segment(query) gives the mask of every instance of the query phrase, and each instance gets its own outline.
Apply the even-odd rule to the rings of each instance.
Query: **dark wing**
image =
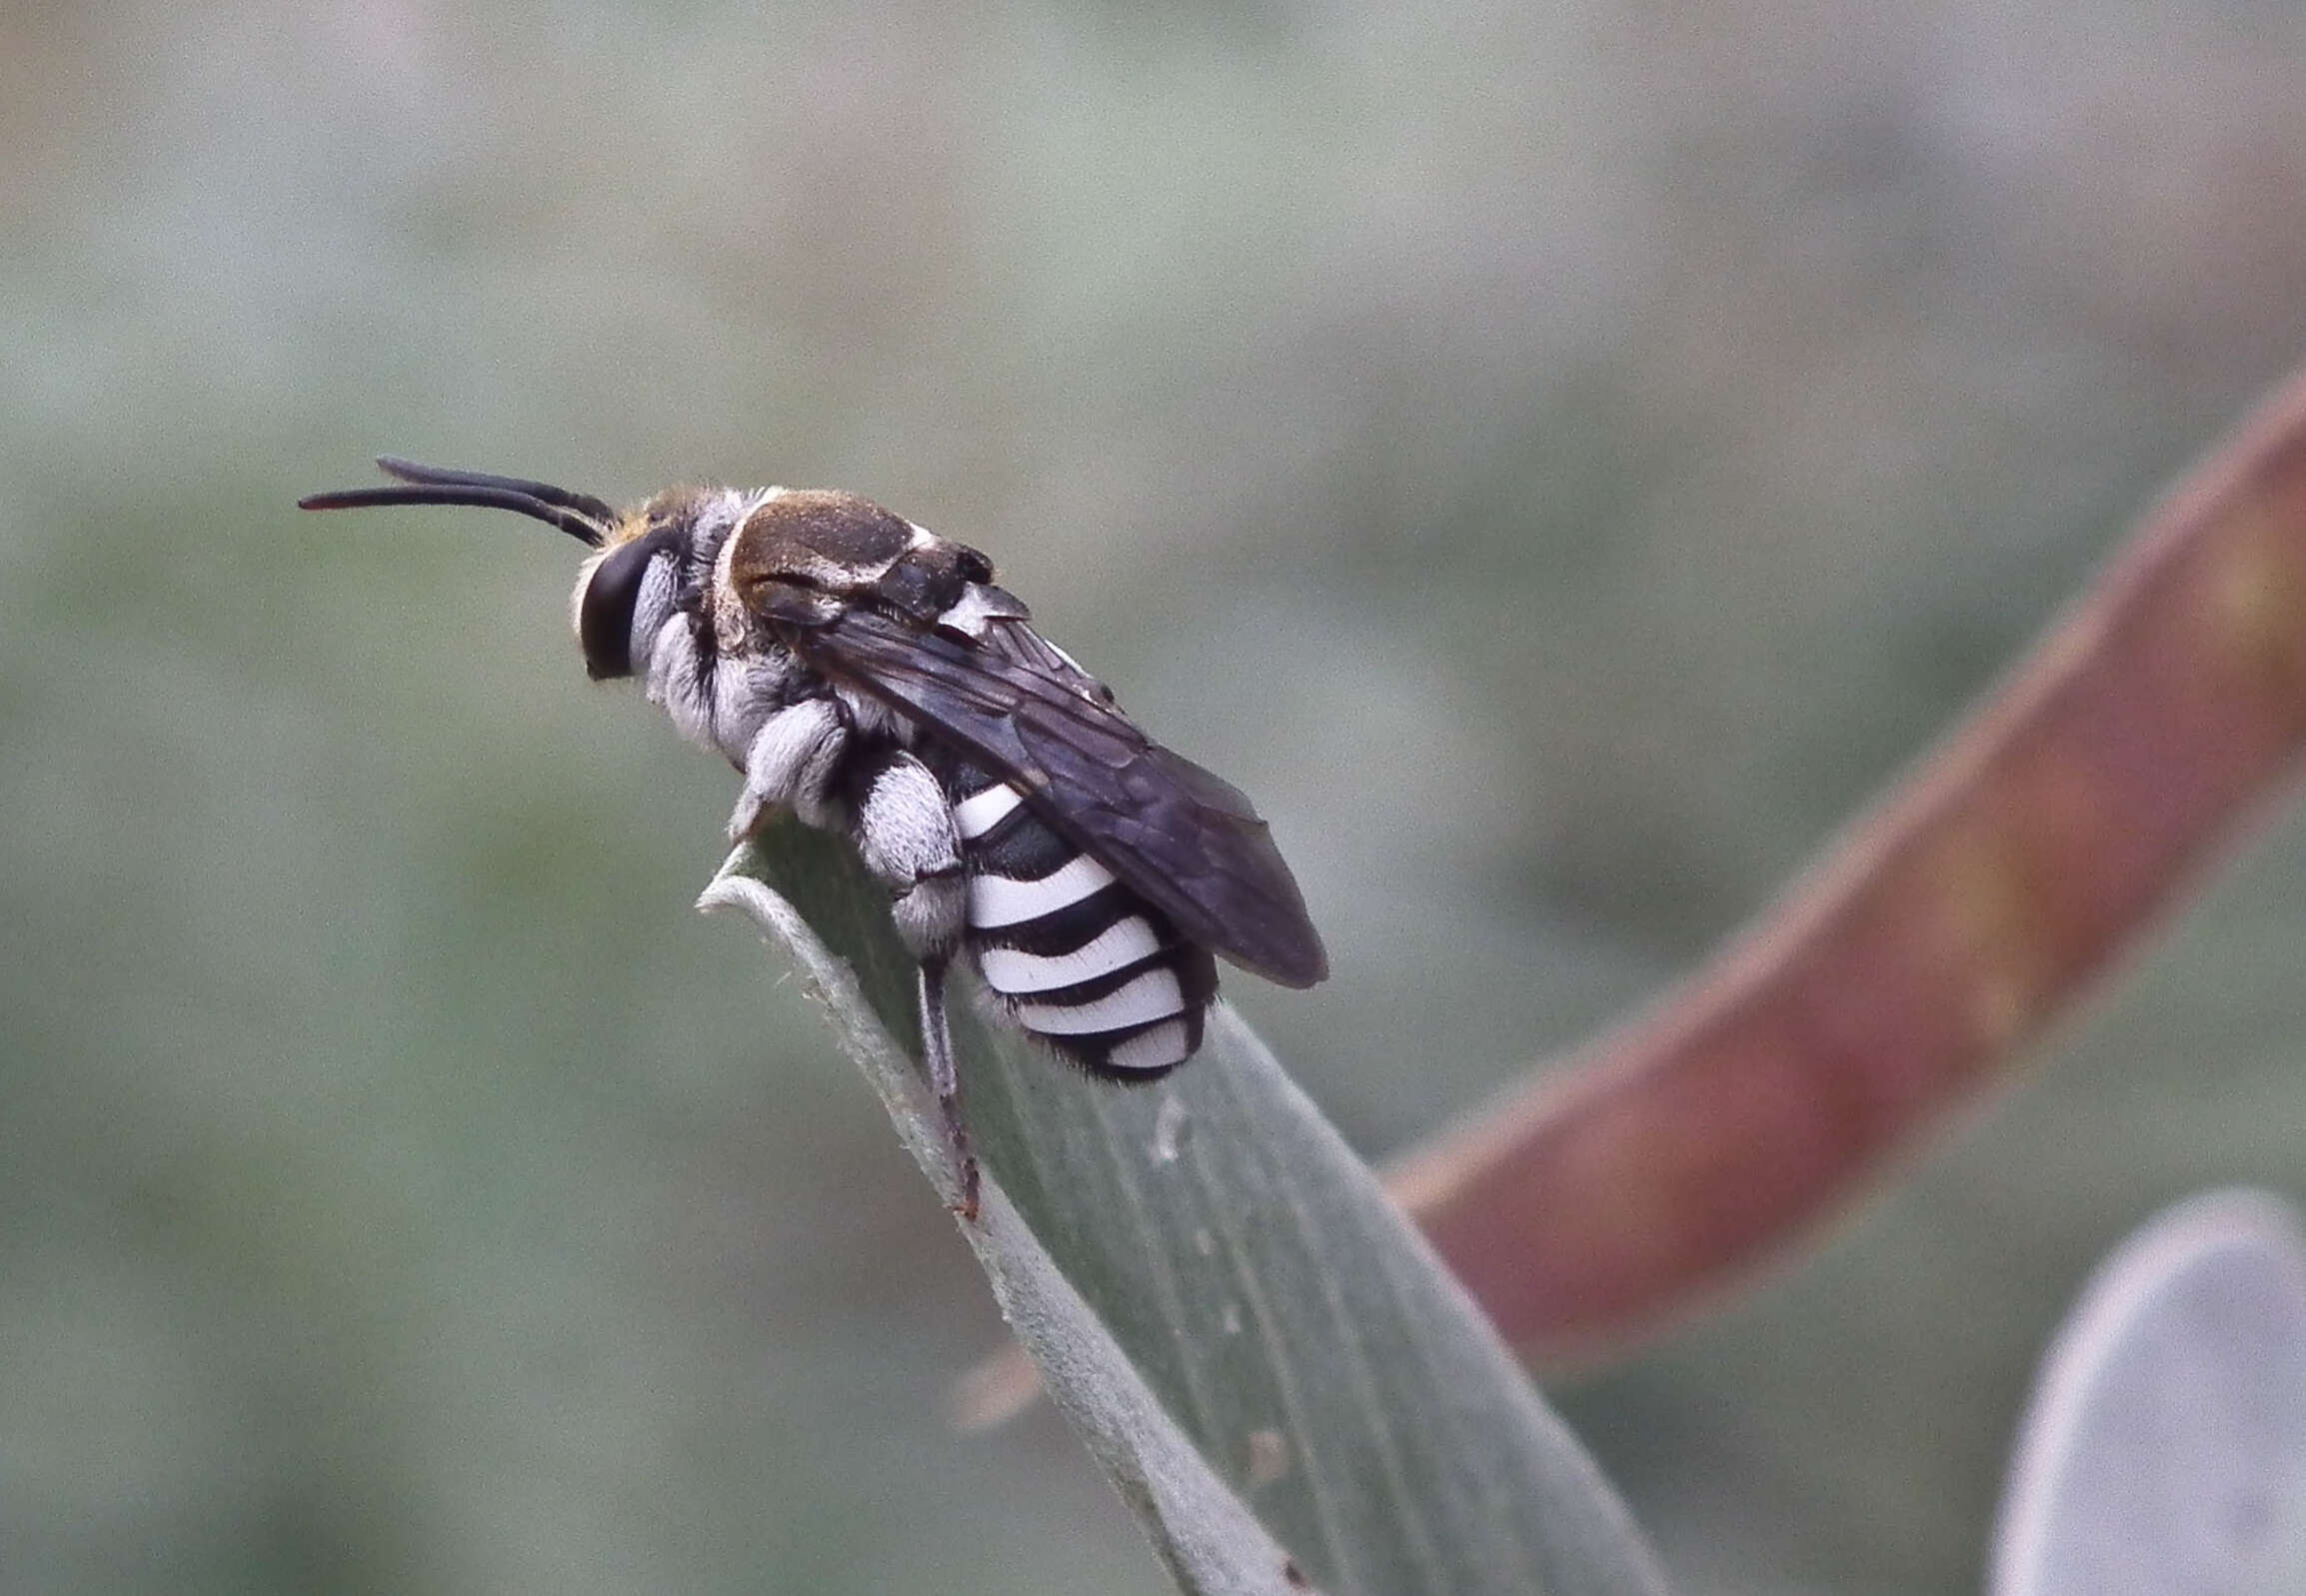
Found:
[[[1153,742],[1113,705],[1111,695],[1019,620],[994,621],[981,644],[926,630],[856,607],[827,622],[785,633],[802,660],[822,673],[870,694],[982,762],[1025,792],[1035,810],[1170,918],[1182,934],[1246,969],[1292,988],[1308,986],[1327,976],[1326,956],[1292,876],[1246,797],[1220,779]]]

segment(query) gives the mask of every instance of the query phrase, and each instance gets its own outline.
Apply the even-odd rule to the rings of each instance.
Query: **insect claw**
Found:
[[[954,1058],[945,998],[945,957],[924,958],[919,971],[920,1018],[924,1052],[932,1087],[936,1094],[961,1193],[959,1200],[947,1206],[967,1222],[975,1223],[980,1215],[981,1172],[962,1111],[957,1067]]]

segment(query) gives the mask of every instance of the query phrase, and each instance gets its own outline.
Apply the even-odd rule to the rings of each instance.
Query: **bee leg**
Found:
[[[954,1209],[973,1223],[978,1216],[980,1175],[963,1114],[945,996],[945,974],[967,926],[967,888],[960,839],[950,799],[925,764],[903,749],[884,748],[852,761],[846,781],[859,852],[870,871],[891,887],[893,920],[902,940],[920,961],[919,990],[923,1048],[930,1081],[937,1096],[962,1193]]]
[[[959,1081],[953,1053],[945,994],[946,958],[938,957],[922,961],[919,977],[920,1021],[930,1080],[938,1101],[949,1147],[957,1173],[961,1198],[951,1206],[966,1222],[975,1223],[979,1217],[981,1174],[961,1106]]]
[[[831,829],[839,819],[836,786],[851,739],[846,713],[832,699],[811,699],[772,714],[755,737],[748,752],[746,786],[727,826],[732,842],[751,834],[776,807],[790,807],[805,824]]]
[[[960,943],[967,925],[968,888],[952,804],[938,782],[921,760],[901,749],[887,747],[851,761],[846,781],[856,843],[867,868],[893,891],[893,920],[908,950],[924,962],[947,960]]]

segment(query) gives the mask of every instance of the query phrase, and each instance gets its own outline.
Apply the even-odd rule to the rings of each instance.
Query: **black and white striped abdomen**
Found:
[[[966,764],[942,774],[955,809],[969,881],[968,942],[982,976],[1015,1023],[1095,1074],[1134,1080],[1156,1078],[1189,1057],[1200,1045],[1205,1011],[1216,990],[1214,959],[1207,949],[1181,939],[1170,922],[1112,872],[1033,813],[1017,790]]]

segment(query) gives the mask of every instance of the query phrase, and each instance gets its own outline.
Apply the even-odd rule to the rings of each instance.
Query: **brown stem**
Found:
[[[1956,1107],[2003,1080],[2011,1060],[2181,891],[2283,775],[2306,732],[2306,376],[2297,377],[2178,489],[1976,713],[1708,965],[1642,1015],[1399,1163],[1392,1186],[1512,1341],[1542,1358],[1574,1357],[1657,1330],[1797,1241]]]

